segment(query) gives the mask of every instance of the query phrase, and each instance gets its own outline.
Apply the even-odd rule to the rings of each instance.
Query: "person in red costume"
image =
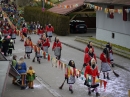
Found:
[[[41,38],[44,32],[44,28],[41,26],[38,30],[38,34],[40,37]]]
[[[22,36],[21,41],[24,41],[24,36],[25,37],[27,37],[27,31],[28,33],[26,26],[25,28],[25,24],[22,29],[22,31],[23,37]]]
[[[47,34],[47,38],[48,36],[51,43],[52,32],[53,34],[54,30],[53,25],[52,27],[50,23],[46,28]]]
[[[53,44],[52,49],[53,50],[56,57],[56,59],[60,60],[62,47],[61,42],[60,42],[58,37],[55,37],[55,40]]]
[[[101,64],[101,71],[103,72],[104,78],[105,80],[106,76],[107,73],[107,79],[109,80],[110,79],[109,76],[109,72],[107,71],[111,71],[110,62],[109,56],[109,52],[107,48],[104,48],[103,51],[100,56]]]
[[[26,60],[26,55],[27,53],[27,57],[30,59],[30,53],[32,53],[33,44],[31,40],[31,37],[28,37],[25,42],[24,44],[25,48],[25,53],[24,57]]]
[[[84,75],[86,79],[86,80],[84,84],[84,85],[88,86],[88,95],[90,95],[92,94],[90,93],[95,91],[96,93],[96,97],[100,96],[100,94],[98,92],[97,88],[99,85],[100,84],[94,81],[99,78],[98,68],[96,64],[96,62],[94,58],[92,58],[90,64],[86,66]],[[91,88],[94,88],[92,91]]]
[[[110,61],[112,66],[113,67],[114,67],[113,60],[114,62],[113,55],[112,45],[109,41],[106,45],[106,48],[108,48]]]
[[[48,53],[48,49],[50,46],[49,39],[45,37],[47,36],[44,34],[42,40],[42,44],[43,52],[44,50],[47,54]]]
[[[13,28],[10,34],[11,38],[14,42],[15,43],[16,36],[17,32],[16,31],[16,27],[14,30]]]
[[[93,57],[95,60],[97,64],[97,62],[96,55],[94,53],[92,48],[90,48],[88,53],[85,53],[84,60],[84,62],[83,67],[87,66]]]
[[[2,29],[4,30],[2,31],[4,35],[4,36],[8,36],[8,31],[6,29]]]
[[[90,40],[86,48],[85,49],[85,53],[88,53],[90,48],[92,48],[93,53],[94,52],[94,48],[91,41]]]

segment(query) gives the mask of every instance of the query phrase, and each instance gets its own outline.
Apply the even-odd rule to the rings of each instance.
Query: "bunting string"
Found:
[[[113,13],[119,13],[119,14],[123,13],[123,9],[116,9],[104,8],[104,12],[106,13],[110,13],[108,12]],[[87,2],[86,6],[91,9],[95,9],[97,11],[102,11],[103,9],[103,7],[98,6],[88,3]],[[129,9],[125,9],[126,12],[129,13],[130,13],[130,7]]]

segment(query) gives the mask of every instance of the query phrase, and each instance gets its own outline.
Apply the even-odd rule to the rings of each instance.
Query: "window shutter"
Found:
[[[127,21],[127,13],[125,9],[126,9],[128,8],[124,6],[123,9],[123,20],[126,21]]]

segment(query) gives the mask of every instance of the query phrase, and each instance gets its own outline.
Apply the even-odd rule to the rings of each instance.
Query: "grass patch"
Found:
[[[111,45],[114,47],[125,51],[130,52],[130,49],[119,45],[113,44]],[[105,44],[109,43],[106,41],[98,40],[98,39],[90,37],[89,39],[95,41],[99,42],[105,45]]]

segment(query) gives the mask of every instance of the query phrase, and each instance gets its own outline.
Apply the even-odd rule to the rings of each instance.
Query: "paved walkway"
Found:
[[[59,36],[61,42],[66,45],[81,51],[83,52],[85,48],[85,47],[88,45],[80,42],[75,41],[76,36],[74,33],[73,35],[67,36]],[[116,66],[117,64],[117,66],[122,68],[130,72],[130,60],[128,59],[115,54],[114,55],[114,62]],[[101,49],[94,47],[95,48],[95,52],[98,59],[101,53],[102,53],[102,49]],[[91,36],[94,35],[93,32],[92,35],[91,34],[91,33],[89,33],[88,36]],[[85,37],[82,38],[86,37],[87,38],[86,36],[88,35],[86,35],[81,35]]]

